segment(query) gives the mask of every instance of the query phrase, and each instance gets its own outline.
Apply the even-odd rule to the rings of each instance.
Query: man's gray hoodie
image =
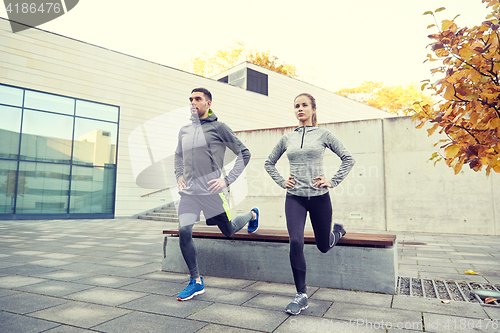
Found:
[[[212,194],[208,189],[209,186],[208,181],[213,179],[220,178],[224,164],[224,159],[226,147],[230,149],[237,157],[233,168],[224,179],[228,186],[234,182],[243,171],[250,159],[251,155],[249,151],[226,124],[218,121],[216,115],[209,109],[209,117],[202,119],[195,117],[191,118],[191,124],[182,127],[179,132],[178,139],[178,143],[175,154],[175,174],[177,181],[183,175],[187,187],[180,191],[181,194],[200,195],[208,195]]]

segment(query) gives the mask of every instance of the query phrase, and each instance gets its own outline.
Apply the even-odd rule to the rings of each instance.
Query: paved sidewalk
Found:
[[[500,309],[469,303],[452,301],[446,304],[434,299],[309,287],[310,307],[299,316],[289,316],[283,310],[296,293],[293,285],[220,278],[205,276],[205,293],[188,302],[178,302],[175,295],[185,287],[189,279],[186,275],[161,272],[163,229],[173,226],[163,222],[129,219],[105,220],[0,221],[0,332],[65,332],[185,332],[241,332],[384,332],[389,323],[403,330],[392,329],[387,332],[500,332]],[[449,279],[460,281],[500,284],[500,236],[445,235],[398,233],[400,276],[430,279]],[[465,270],[475,270],[479,275],[466,275]]]

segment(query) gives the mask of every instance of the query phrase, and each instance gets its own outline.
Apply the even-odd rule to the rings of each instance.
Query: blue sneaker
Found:
[[[255,207],[250,210],[253,211],[256,213],[256,218],[252,220],[249,221],[247,228],[247,232],[249,233],[253,233],[257,231],[258,230],[259,212],[259,208],[257,207]]]
[[[196,279],[191,279],[188,285],[183,291],[178,294],[177,299],[177,300],[182,301],[190,300],[192,298],[197,295],[205,293],[204,292],[204,286],[203,277],[201,277],[201,284],[196,282]]]

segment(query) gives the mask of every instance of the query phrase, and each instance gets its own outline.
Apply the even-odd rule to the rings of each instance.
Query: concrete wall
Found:
[[[333,132],[354,155],[356,163],[348,177],[336,188],[330,190],[334,213],[334,221],[344,223],[348,230],[400,231],[496,235],[500,234],[499,207],[500,180],[497,174],[491,174],[488,179],[483,172],[477,173],[466,167],[457,175],[442,162],[436,164],[427,161],[436,149],[432,146],[439,138],[435,136],[428,138],[425,129],[417,130],[410,117],[382,119],[335,123],[320,125]],[[262,210],[262,227],[285,228],[284,205],[285,190],[279,188],[264,170],[264,162],[274,145],[284,133],[294,129],[290,127],[238,132],[238,136],[252,152],[252,158],[247,170],[248,197],[236,208],[240,213],[256,205]],[[327,175],[332,176],[340,164],[340,160],[328,150],[325,154],[325,170]],[[276,166],[286,178],[289,169],[287,158],[284,154]]]

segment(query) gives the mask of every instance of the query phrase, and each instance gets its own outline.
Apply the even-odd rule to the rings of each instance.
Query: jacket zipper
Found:
[[[301,147],[300,147],[302,150],[304,138],[305,132],[305,126],[303,129],[303,134],[302,136]]]

